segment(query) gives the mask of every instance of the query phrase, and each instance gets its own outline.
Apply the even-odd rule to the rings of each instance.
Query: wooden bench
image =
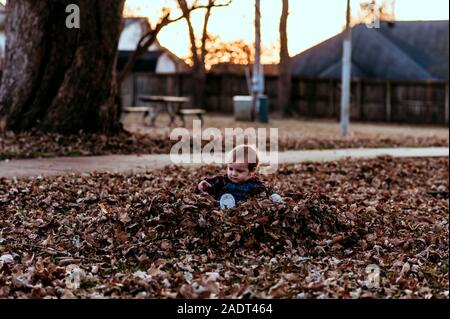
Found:
[[[150,117],[152,126],[154,125],[154,121],[156,117],[155,111],[154,107],[144,106],[132,106],[130,107],[123,107],[122,110],[123,113],[141,113],[145,124],[145,118]],[[203,124],[203,115],[207,112],[203,109],[197,108],[195,109],[179,109],[175,114],[179,117],[183,124],[183,126],[186,126],[186,116],[197,116]],[[171,124],[173,121],[171,118]]]
[[[144,106],[132,106],[130,107],[123,107],[122,109],[122,113],[142,113],[142,118],[145,124],[145,118],[149,116],[150,116],[150,112],[154,111],[152,107]]]
[[[180,118],[183,124],[183,126],[186,126],[186,122],[185,118],[188,116],[197,116],[201,122],[202,124],[203,122],[203,115],[207,112],[203,109],[198,108],[194,109],[181,109],[177,111],[177,114]]]
[[[122,110],[124,112],[145,112],[149,110],[149,107],[145,106],[133,106],[129,107],[123,107]]]

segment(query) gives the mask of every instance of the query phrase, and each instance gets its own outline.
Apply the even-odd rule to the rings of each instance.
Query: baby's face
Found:
[[[243,183],[250,179],[252,176],[252,174],[249,169],[247,163],[229,163],[227,167],[227,175],[230,180],[235,183],[240,184],[238,183]]]

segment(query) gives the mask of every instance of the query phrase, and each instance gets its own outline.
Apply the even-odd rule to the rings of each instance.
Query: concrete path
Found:
[[[59,175],[73,173],[106,172],[134,173],[157,169],[173,164],[169,155],[163,154],[161,155],[116,155],[81,157],[66,157],[35,159],[0,161],[0,177],[12,178],[13,177],[20,177]],[[294,151],[282,152],[278,153],[278,163],[299,163],[307,161],[332,161],[347,158],[372,158],[380,156],[407,157],[449,157],[449,148],[441,147],[436,148],[392,148],[358,149],[316,150]],[[180,164],[183,165],[200,165],[198,164]]]

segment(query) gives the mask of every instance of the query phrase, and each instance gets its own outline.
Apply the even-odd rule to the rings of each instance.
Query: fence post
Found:
[[[385,103],[386,111],[386,120],[387,122],[391,122],[392,116],[392,86],[390,81],[388,81],[386,85],[386,99]]]
[[[362,81],[360,78],[357,82],[357,99],[358,115],[358,120],[362,120],[363,116],[363,108],[362,89]]]
[[[131,93],[132,99],[132,104],[133,106],[137,105],[137,94],[139,94],[137,87],[137,85],[136,74],[132,73],[131,74],[131,78],[132,84],[131,82],[132,91],[132,95]]]
[[[316,91],[316,86],[317,82],[315,81],[310,81],[310,86],[307,94],[308,108],[308,116],[316,116],[316,105],[315,101]]]
[[[449,84],[448,81],[445,85],[445,124],[449,125]]]
[[[183,74],[179,73],[177,75],[177,94],[178,96],[182,96],[183,95],[182,84],[183,79],[181,78],[183,78]]]
[[[330,79],[329,82],[328,98],[329,100],[329,108],[331,109],[331,113],[333,117],[336,115],[334,99],[334,88],[333,79]]]
[[[166,94],[169,95],[174,95],[174,76],[173,74],[170,74],[166,76]]]
[[[432,106],[433,102],[432,98],[434,85],[431,83],[427,83],[426,91],[425,108],[426,113],[427,121],[433,122],[432,111]]]

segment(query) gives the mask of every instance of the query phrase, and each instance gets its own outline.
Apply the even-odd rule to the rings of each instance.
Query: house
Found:
[[[354,120],[387,121],[417,123],[449,124],[449,21],[382,21],[379,28],[369,28],[363,23],[352,28],[352,56],[351,63],[352,85],[350,114]],[[342,68],[342,45],[345,33],[341,33],[291,58],[291,69],[294,80],[294,95],[297,101],[293,111],[299,114],[309,116],[339,117],[340,96],[341,92],[340,83]]]
[[[133,70],[135,72],[170,73],[180,73],[188,70],[186,63],[166,48],[165,48],[156,40],[150,47],[147,53],[142,56],[136,64]],[[124,18],[124,26],[119,41],[119,55],[117,68],[119,70],[123,68],[128,58],[136,48],[138,43],[142,36],[152,30],[147,19],[148,18]]]
[[[392,22],[382,21],[379,29],[370,29],[363,23],[352,28],[352,77],[362,79],[393,80],[413,80],[417,81],[438,80],[448,81],[449,65],[449,21],[398,21]],[[342,45],[344,34],[341,33],[292,58],[291,65],[293,76],[337,79],[341,78],[342,62]]]
[[[189,68],[186,63],[164,47],[156,40],[149,48],[147,52],[136,61],[131,73],[124,80],[121,87],[122,93],[123,105],[128,106],[136,105],[140,103],[137,99],[138,92],[145,92],[150,93],[155,89],[147,78],[149,74],[176,74],[188,72]],[[119,41],[118,50],[117,71],[122,70],[138,44],[142,36],[152,30],[147,18],[138,17],[136,18],[125,18],[123,22],[123,27]]]

